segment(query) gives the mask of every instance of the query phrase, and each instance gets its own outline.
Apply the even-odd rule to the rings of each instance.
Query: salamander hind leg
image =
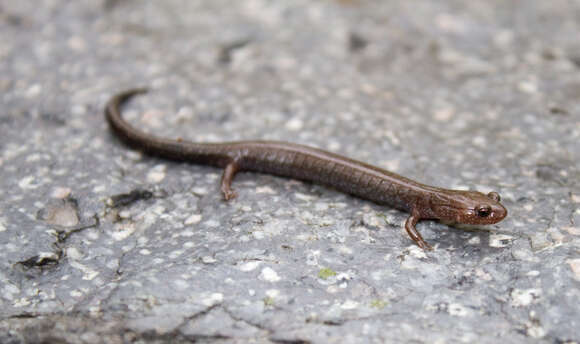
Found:
[[[222,175],[221,182],[221,191],[223,195],[225,200],[230,200],[236,197],[237,193],[231,188],[231,184],[235,175],[239,170],[239,165],[235,162],[230,162],[225,168]]]
[[[405,228],[408,234],[415,243],[421,248],[425,250],[432,250],[432,248],[422,237],[415,227],[417,223],[420,219],[420,215],[418,211],[413,210],[410,215],[405,224]]]

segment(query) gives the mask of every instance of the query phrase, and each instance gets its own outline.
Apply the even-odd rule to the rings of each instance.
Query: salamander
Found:
[[[500,203],[500,196],[496,191],[485,194],[476,191],[452,190],[426,185],[383,169],[333,153],[308,146],[287,142],[256,140],[216,143],[202,143],[163,138],[148,134],[134,127],[122,118],[120,107],[133,96],[146,93],[147,89],[130,89],[113,96],[106,106],[105,115],[112,131],[128,146],[153,156],[174,160],[214,166],[223,169],[220,188],[225,200],[230,200],[237,196],[231,186],[234,176],[241,171],[253,171],[318,183],[373,202],[390,206],[410,214],[405,223],[405,229],[412,240],[421,248],[428,250],[433,249],[422,237],[416,228],[417,221],[425,219],[438,220],[449,223],[472,224],[494,224],[505,218],[508,210]]]

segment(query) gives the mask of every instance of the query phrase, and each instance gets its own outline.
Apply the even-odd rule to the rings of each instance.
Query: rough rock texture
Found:
[[[244,342],[317,343],[397,342],[564,343],[580,340],[580,6],[577,1],[370,1],[166,0],[162,1],[112,0],[0,0],[0,343]],[[309,183],[250,173],[240,174],[233,183],[240,197],[224,203],[217,188],[221,171],[211,167],[180,164],[144,156],[128,149],[112,136],[103,118],[103,105],[115,91],[146,85],[153,91],[126,106],[126,119],[159,136],[196,140],[275,139],[313,145],[381,166],[422,182],[452,188],[499,191],[510,215],[490,228],[466,229],[425,221],[417,228],[436,249],[426,253],[414,246],[401,227],[407,215]]]

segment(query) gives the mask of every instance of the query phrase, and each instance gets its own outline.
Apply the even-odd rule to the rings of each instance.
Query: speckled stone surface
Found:
[[[247,342],[316,343],[412,342],[447,343],[567,343],[580,341],[580,5],[575,1],[314,1],[302,0],[192,1],[0,0],[0,343]],[[422,182],[450,188],[498,191],[510,213],[503,222],[486,228],[466,229],[425,221],[417,227],[435,251],[423,252],[412,243],[401,227],[408,215],[316,185],[254,173],[241,173],[233,183],[240,197],[228,203],[220,198],[218,169],[158,160],[127,149],[107,130],[102,107],[113,93],[135,86],[151,86],[151,92],[129,103],[124,116],[135,125],[160,136],[205,141],[272,139],[312,145],[375,164]]]

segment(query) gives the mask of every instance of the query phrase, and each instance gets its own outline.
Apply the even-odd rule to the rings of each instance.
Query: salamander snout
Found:
[[[440,194],[432,198],[431,205],[431,210],[437,219],[461,224],[484,225],[497,223],[507,216],[507,210],[500,202],[500,197],[498,193],[492,192],[485,194],[475,191],[467,191],[451,190]]]
[[[507,215],[507,210],[500,202],[500,195],[496,192],[491,192],[486,195],[473,192],[471,202],[473,206],[469,208],[469,219],[465,219],[467,223],[480,224],[491,224],[496,223],[504,219]]]

